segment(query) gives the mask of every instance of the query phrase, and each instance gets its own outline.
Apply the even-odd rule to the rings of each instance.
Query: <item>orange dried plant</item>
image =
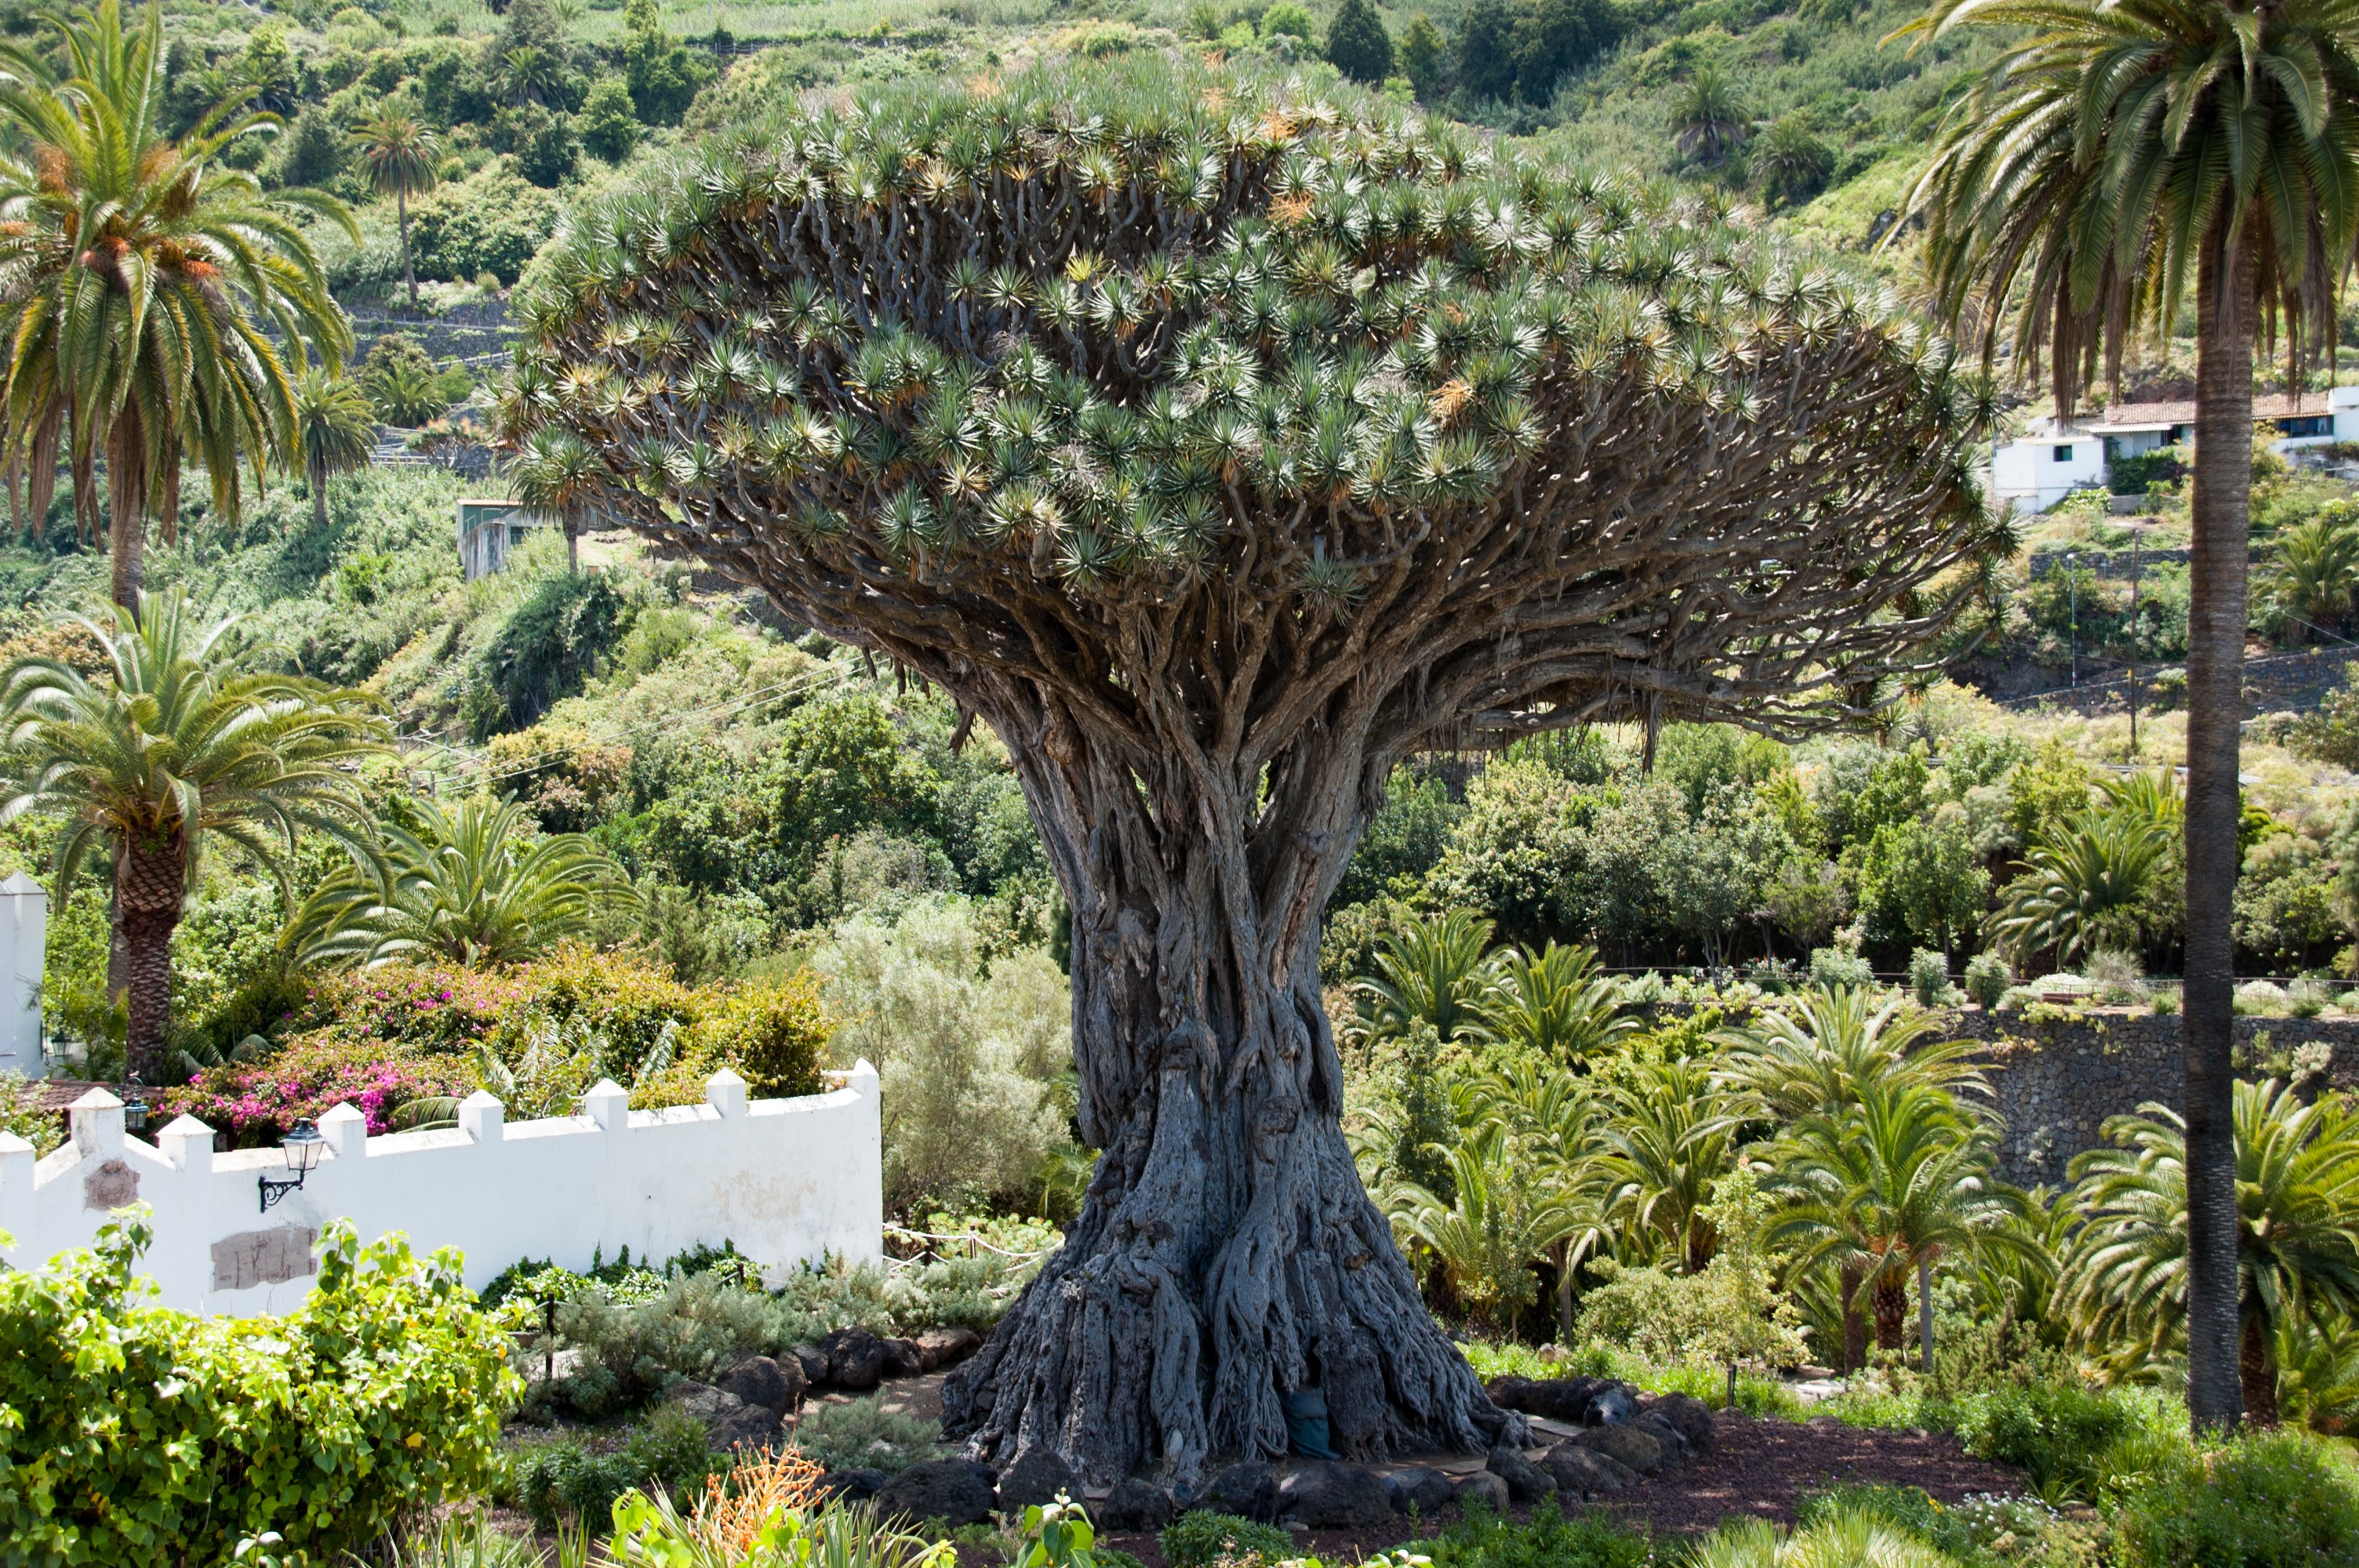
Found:
[[[823,1469],[794,1447],[774,1451],[740,1451],[737,1462],[726,1476],[711,1476],[694,1509],[691,1523],[696,1537],[713,1548],[739,1554],[751,1550],[764,1526],[782,1510],[812,1509],[824,1498]]]

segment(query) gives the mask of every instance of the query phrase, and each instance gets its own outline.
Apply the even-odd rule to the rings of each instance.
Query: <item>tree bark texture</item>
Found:
[[[1987,546],[1946,359],[1818,288],[1731,265],[1710,285],[1747,301],[1712,392],[1670,390],[1646,313],[1595,353],[1582,328],[1524,331],[1528,438],[1478,485],[1408,483],[1342,400],[1282,389],[1347,355],[1382,355],[1390,389],[1404,338],[1434,321],[1374,326],[1354,316],[1463,256],[1442,230],[1327,240],[1255,276],[1298,278],[1323,313],[1305,340],[1245,324],[1256,285],[1172,288],[1168,272],[1234,266],[1243,223],[1272,209],[1286,158],[1358,158],[1315,117],[1277,111],[1214,127],[1180,201],[1156,144],[1027,123],[1023,155],[954,171],[955,146],[914,186],[854,190],[833,151],[791,138],[735,153],[658,254],[631,227],[632,269],[546,316],[505,416],[511,443],[580,441],[585,503],[770,596],[790,616],[933,681],[1004,739],[1071,914],[1074,1039],[1081,1134],[1101,1155],[1079,1219],[1049,1266],[945,1390],[945,1432],[999,1464],[1052,1448],[1098,1485],[1150,1465],[1190,1476],[1227,1454],[1283,1454],[1282,1392],[1321,1388],[1338,1448],[1363,1458],[1408,1447],[1474,1451],[1516,1433],[1435,1325],[1342,1136],[1342,1071],[1316,979],[1321,916],[1397,762],[1420,748],[1486,743],[1606,719],[1734,718],[1767,729],[1840,721],[1964,600],[1964,564]],[[1545,265],[1596,276],[1601,320],[1649,288],[1666,223],[1600,216]],[[1034,393],[974,383],[973,412],[897,381],[913,338],[949,364],[1013,377],[1093,404],[1071,428]],[[1478,408],[1472,379],[1440,377],[1412,398],[1437,472]],[[1189,341],[1214,376],[1249,373],[1274,421],[1247,427],[1171,368]],[[1538,297],[1504,289],[1428,313],[1448,333]],[[1440,192],[1455,175],[1406,153],[1365,176]],[[1310,246],[1301,204],[1244,243]],[[1551,243],[1520,210],[1499,213],[1491,233],[1529,225],[1519,255]],[[1136,568],[1098,552],[1145,527]],[[1184,525],[1193,553],[1157,553]]]
[[[2240,872],[2242,671],[2246,628],[2253,347],[2251,263],[2245,248],[2228,243],[2223,219],[2203,249],[2198,286],[2198,406],[2193,481],[2188,679],[2184,1050],[2189,1241],[2189,1406],[2196,1429],[2234,1427],[2243,1412],[2238,1377],[2238,1225],[2234,1180],[2233,1028],[2233,896]]]
[[[1838,1284],[1843,1331],[1842,1370],[1846,1375],[1864,1368],[1867,1364],[1868,1323],[1858,1298],[1864,1281],[1864,1271],[1859,1265],[1847,1263],[1841,1266]]]
[[[1870,1283],[1870,1307],[1875,1323],[1877,1348],[1897,1352],[1904,1349],[1908,1295],[1905,1274],[1895,1267],[1886,1267],[1875,1274]]]
[[[136,406],[128,406],[117,415],[108,436],[108,541],[111,557],[111,596],[114,603],[136,615],[144,579],[144,537],[147,504],[147,467],[143,436]]]
[[[126,1055],[128,1070],[147,1083],[158,1083],[168,1037],[172,998],[171,938],[181,916],[187,875],[186,839],[177,831],[160,838],[136,835],[118,849],[114,871],[116,909],[125,942],[127,1012]]]

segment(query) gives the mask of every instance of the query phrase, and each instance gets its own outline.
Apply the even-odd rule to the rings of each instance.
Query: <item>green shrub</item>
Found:
[[[1276,1564],[1296,1556],[1291,1537],[1281,1529],[1234,1515],[1207,1510],[1187,1512],[1159,1534],[1158,1541],[1169,1568],[1207,1568],[1217,1560],[1257,1553],[1264,1562]]]
[[[939,1423],[886,1410],[879,1396],[842,1402],[815,1401],[805,1406],[797,1422],[794,1442],[806,1455],[827,1469],[865,1467],[894,1474],[938,1454]]]
[[[2104,1452],[2136,1424],[2131,1410],[2115,1397],[2061,1385],[2006,1388],[1969,1397],[1957,1404],[1956,1432],[1971,1454],[2027,1471],[2038,1493],[2051,1501],[2062,1497],[2093,1501]]]
[[[555,1323],[561,1340],[583,1352],[578,1369],[559,1380],[556,1393],[592,1420],[649,1399],[676,1377],[708,1382],[741,1354],[779,1354],[813,1333],[812,1321],[788,1303],[709,1272],[669,1281],[656,1300],[615,1302],[603,1290],[577,1291],[559,1305]]]
[[[1812,950],[1809,963],[1811,985],[1830,988],[1839,986],[1861,990],[1874,985],[1874,973],[1868,960],[1856,954],[1834,947],[1824,946]]]
[[[1919,948],[1911,953],[1908,968],[1908,982],[1912,993],[1919,1003],[1929,1008],[1941,1005],[1950,999],[1951,990],[1946,957],[1941,952]]]
[[[1658,1560],[1647,1536],[1624,1528],[1600,1514],[1591,1513],[1567,1520],[1550,1502],[1536,1507],[1527,1521],[1521,1524],[1484,1516],[1469,1518],[1449,1528],[1439,1538],[1408,1548],[1408,1552],[1430,1558],[1433,1568],[1643,1568]]]
[[[1984,1011],[1995,1011],[2013,983],[2013,978],[2005,957],[1995,952],[1984,952],[1968,960],[1963,976],[1964,989]]]
[[[2199,1451],[2185,1451],[2178,1463],[2158,1467],[2125,1492],[2114,1521],[2121,1568],[2342,1568],[2359,1563],[2359,1479],[2349,1459],[2318,1440],[2288,1431],[2250,1436]]]
[[[44,1089],[38,1083],[13,1071],[0,1074],[0,1131],[14,1134],[33,1143],[37,1155],[45,1156],[63,1143],[63,1130],[59,1116],[43,1108]]]
[[[600,1452],[572,1435],[533,1445],[516,1456],[510,1466],[509,1501],[532,1516],[537,1529],[550,1532],[566,1515],[595,1524],[608,1519],[614,1500],[628,1490],[658,1484],[675,1496],[695,1496],[708,1476],[726,1467],[727,1461],[710,1454],[701,1425],[680,1411],[666,1409],[630,1433],[619,1446]]]
[[[234,1319],[187,1314],[154,1305],[154,1286],[132,1271],[153,1235],[143,1213],[103,1226],[92,1249],[66,1255],[47,1271],[0,1274],[0,1531],[7,1561],[52,1568],[88,1564],[227,1563],[239,1539],[277,1530],[288,1548],[326,1562],[369,1544],[398,1516],[487,1486],[502,1418],[521,1387],[506,1365],[506,1336],[462,1285],[459,1257],[446,1250],[421,1263],[398,1237],[361,1246],[347,1220],[327,1227],[311,1296],[284,1318]]]

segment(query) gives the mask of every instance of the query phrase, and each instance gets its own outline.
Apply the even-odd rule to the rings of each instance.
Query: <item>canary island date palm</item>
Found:
[[[1581,946],[1566,946],[1551,942],[1536,957],[1511,949],[1492,965],[1490,985],[1477,1004],[1488,1032],[1498,1040],[1540,1052],[1554,1063],[1575,1064],[1639,1027],[1637,1017],[1622,1011],[1620,986],[1599,969],[1595,949]]]
[[[219,838],[279,874],[300,833],[317,833],[365,855],[374,827],[349,765],[380,750],[385,729],[364,695],[263,668],[270,650],[234,643],[234,620],[201,629],[179,593],[145,596],[137,616],[117,606],[113,629],[83,622],[105,655],[104,674],[93,679],[50,657],[21,658],[0,676],[0,717],[7,727],[0,764],[0,823],[32,813],[63,819],[54,862],[61,907],[92,853],[109,857],[116,914],[128,959],[128,1057],[132,1072],[152,1076],[163,1058],[171,1000],[170,943],[187,890],[211,841]]]
[[[311,499],[315,530],[327,528],[327,492],[329,480],[333,474],[357,471],[369,466],[375,438],[375,424],[366,398],[350,378],[316,366],[302,373],[294,387],[295,432]]]
[[[1491,945],[1493,924],[1462,909],[1434,916],[1412,917],[1379,939],[1374,959],[1376,975],[1355,981],[1359,1017],[1353,1028],[1373,1038],[1400,1033],[1416,1022],[1429,1023],[1441,1043],[1485,1033],[1485,1002],[1496,961]]]
[[[391,195],[395,200],[406,284],[411,308],[418,308],[419,297],[407,204],[408,199],[432,191],[438,183],[440,140],[432,130],[410,115],[389,110],[361,124],[353,133],[353,143],[371,189],[379,196]]]
[[[1708,200],[1493,153],[1435,121],[1339,88],[1340,100],[1157,54],[968,85],[917,82],[714,137],[678,172],[586,210],[546,260],[500,425],[512,448],[563,429],[590,449],[587,503],[920,676],[1004,737],[1071,909],[1079,1130],[1101,1160],[1070,1238],[946,1390],[946,1431],[996,1464],[1055,1449],[1095,1485],[1154,1464],[1192,1476],[1218,1453],[1284,1454],[1283,1393],[1320,1387],[1346,1452],[1481,1448],[1513,1431],[1429,1314],[1341,1134],[1343,1070],[1318,987],[1320,918],[1396,762],[1421,747],[1494,742],[1614,716],[1659,720],[1740,712],[1759,727],[1838,721],[1955,611],[1947,575],[1991,546],[1969,460],[1991,408],[1984,385],[1896,305],[1719,221]]]
[[[2234,1119],[2237,1210],[2238,1378],[2246,1413],[2264,1423],[2276,1421],[2278,1342],[2298,1317],[2359,1312],[2359,1121],[2343,1095],[2330,1091],[2307,1105],[2290,1085],[2272,1080],[2235,1084]],[[2073,1162],[2077,1203],[2085,1218],[2065,1268],[2061,1290],[2080,1334],[2093,1351],[2121,1368],[2153,1359],[2184,1345],[2190,1295],[2186,1121],[2168,1108],[2151,1104],[2105,1124],[2113,1148],[2085,1152]]]
[[[2240,873],[2238,762],[2247,576],[2253,367],[2257,330],[2282,334],[2290,370],[2332,343],[2337,288],[2359,232],[2359,12],[2343,0],[2279,0],[2256,6],[2195,0],[1934,0],[1907,32],[1927,44],[1971,26],[2001,30],[2003,51],[1951,108],[1910,206],[1927,218],[1923,259],[1942,317],[1978,319],[1985,363],[2007,342],[2027,376],[2044,360],[2058,416],[2067,421],[2101,361],[2114,381],[2136,333],[2167,342],[2192,306],[2197,369],[2188,672],[2184,1038],[2194,1280],[2189,1355],[2189,1406],[2199,1429],[2237,1420],[2234,1188],[2232,1141],[2233,893]]]
[[[636,903],[636,895],[619,865],[580,835],[533,835],[522,806],[472,798],[450,812],[430,801],[419,803],[419,828],[386,825],[382,860],[346,870],[307,898],[289,925],[288,946],[305,963],[372,965],[401,957],[425,957],[470,967],[524,959],[558,942],[583,937],[610,909]]]
[[[12,477],[24,470],[29,514],[38,522],[48,510],[60,455],[68,463],[78,521],[87,536],[98,527],[97,466],[104,460],[114,600],[136,611],[148,518],[174,532],[183,461],[205,468],[216,514],[234,517],[242,506],[241,461],[259,486],[270,460],[291,461],[297,450],[293,384],[307,345],[332,367],[350,348],[350,330],[299,220],[309,212],[352,229],[348,213],[330,197],[293,189],[266,194],[254,177],[224,160],[232,147],[276,129],[277,116],[246,111],[250,90],[226,99],[177,143],[168,137],[161,8],[151,3],[136,29],[125,31],[117,0],[101,0],[95,10],[45,14],[54,49],[26,40],[0,41],[0,122],[9,132],[0,160],[0,318],[8,346],[1,437]]]
[[[1930,1371],[1934,1346],[1930,1299],[1933,1269],[1948,1256],[2032,1246],[2022,1222],[2028,1210],[2020,1194],[1997,1180],[1992,1130],[1947,1091],[1930,1084],[1867,1080],[1862,1084],[1855,1102],[1832,1113],[1814,1114],[1788,1130],[1769,1191],[1779,1206],[1767,1234],[1768,1245],[1789,1253],[1798,1266],[1849,1267],[1864,1281],[1879,1347],[1897,1351],[1903,1344],[1911,1274],[1915,1276],[1922,1365]]]
[[[2104,950],[2134,950],[2139,942],[2141,914],[2147,889],[2169,855],[2169,831],[2159,821],[2136,809],[2084,809],[2046,834],[2028,853],[2027,872],[2007,889],[1993,932],[2020,960],[2049,952],[2066,965]]]

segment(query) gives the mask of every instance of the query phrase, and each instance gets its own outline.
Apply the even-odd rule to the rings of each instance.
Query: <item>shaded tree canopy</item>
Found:
[[[1478,1447],[1512,1429],[1433,1325],[1339,1133],[1342,1072],[1317,989],[1318,921],[1395,762],[1416,749],[1638,714],[1803,725],[1840,719],[1950,611],[1937,579],[1993,541],[1967,464],[1990,412],[1985,392],[1888,301],[1720,222],[1707,200],[1535,163],[1509,166],[1423,118],[1356,95],[1341,103],[1159,58],[1024,78],[980,91],[933,83],[723,136],[662,189],[628,193],[582,215],[529,303],[532,333],[502,416],[526,483],[596,506],[768,593],[800,620],[899,659],[1004,736],[1071,909],[1080,1127],[1103,1155],[1069,1242],[947,1396],[949,1430],[1000,1460],[1054,1446],[1100,1481],[1155,1460],[1188,1475],[1222,1452],[1284,1453],[1283,1392],[1321,1387],[1343,1448]]]

